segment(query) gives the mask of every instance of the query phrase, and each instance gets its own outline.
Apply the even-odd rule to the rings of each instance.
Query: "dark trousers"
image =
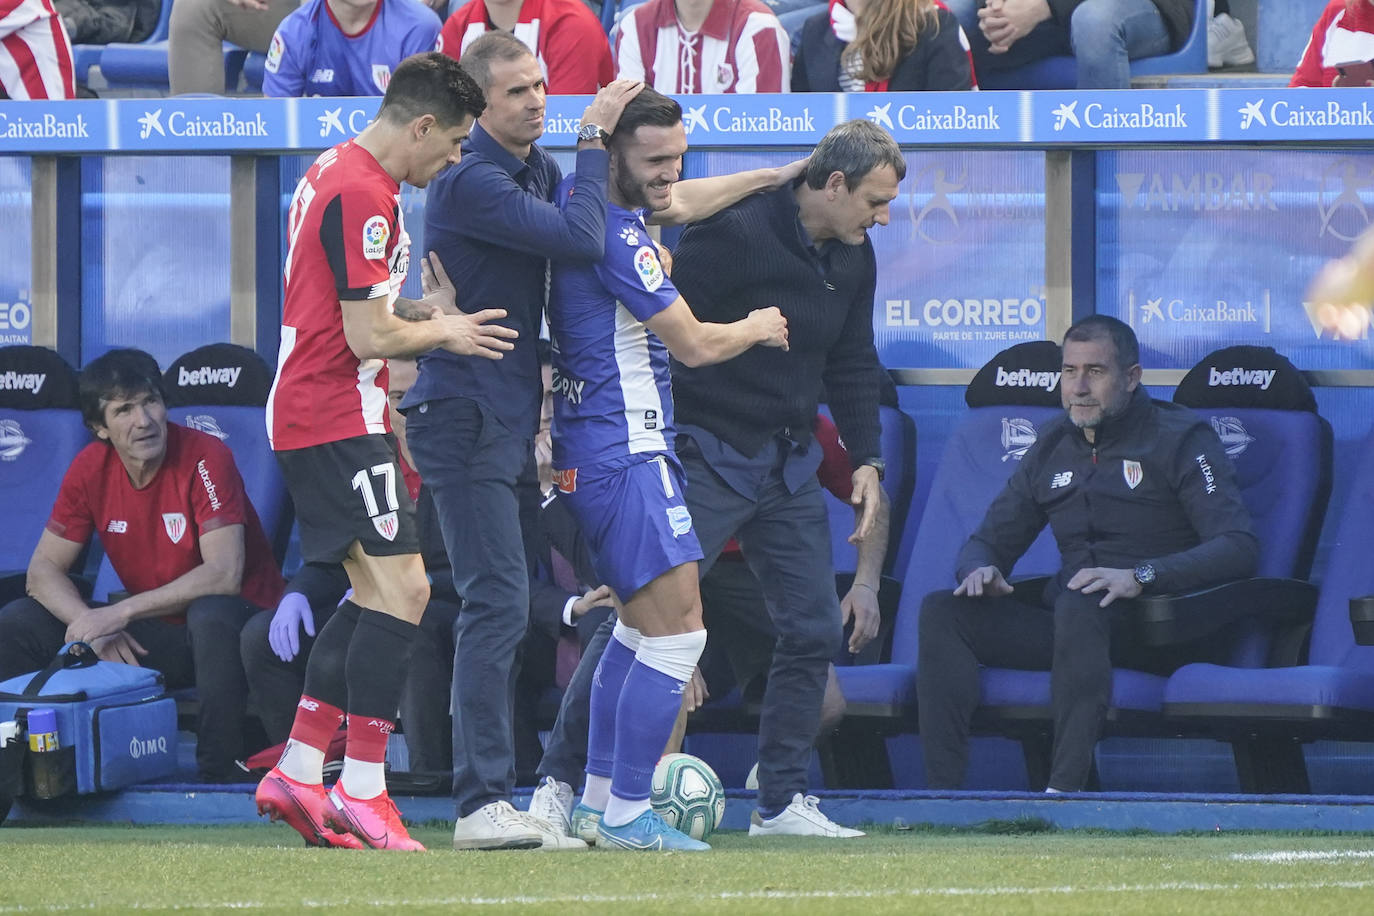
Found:
[[[780,466],[763,472],[751,498],[742,495],[723,481],[694,447],[679,452],[687,477],[685,497],[705,559],[701,568],[708,570],[730,537],[738,536],[746,562],[762,588],[764,603],[777,636],[760,714],[759,749],[759,806],[767,811],[785,807],[796,793],[805,793],[812,747],[818,732],[829,663],[839,651],[842,639],[838,598],[835,590],[829,527],[823,493],[815,476],[810,474],[794,493],[784,485]]]
[[[258,609],[239,596],[213,595],[194,599],[187,608],[186,625],[170,624],[158,619],[134,620],[125,630],[149,652],[140,659],[141,665],[161,671],[168,689],[196,686],[200,700],[196,755],[200,777],[213,782],[229,778],[238,772],[234,762],[244,756],[243,729],[248,685],[239,655],[240,630]],[[37,601],[26,597],[12,602],[0,610],[0,680],[42,669],[52,660],[65,642],[66,626]]]
[[[453,603],[432,599],[425,612],[406,673],[406,681],[400,704],[401,721],[412,771],[448,771],[451,766],[451,729],[449,715],[449,690],[453,653],[452,626],[459,610]],[[270,746],[288,739],[298,702],[304,688],[306,665],[315,639],[301,632],[298,654],[289,662],[283,662],[271,648],[267,635],[274,611],[261,611],[248,620],[240,635],[240,652],[254,704]],[[315,627],[318,634],[333,615],[335,606],[315,607]]]
[[[578,621],[579,638],[582,645],[580,659],[564,691],[556,718],[536,770],[536,776],[541,781],[546,775],[577,788],[582,782],[587,760],[590,697],[596,668],[612,634],[617,618],[616,613],[594,608]]]
[[[1064,590],[1047,606],[1025,603],[1011,596],[974,598],[953,596],[952,589],[933,592],[925,597],[920,612],[917,678],[920,731],[928,786],[935,789],[961,789],[967,767],[970,724],[980,699],[980,666],[1051,672],[1051,700],[1054,735],[1049,787],[1067,791],[1080,791],[1086,783],[1111,696],[1113,666],[1165,673],[1192,659],[1186,649],[1151,650],[1132,645],[1123,625],[1123,614],[1130,604],[1122,600],[1100,609],[1101,595]]]
[[[514,783],[512,704],[516,652],[528,626],[528,572],[521,530],[517,481],[532,458],[531,439],[512,432],[480,405],[466,397],[430,401],[406,412],[408,441],[418,470],[432,493],[452,570],[454,587],[463,602],[455,630],[456,643],[452,672],[454,794],[458,816],[462,817],[493,801],[509,800]]]

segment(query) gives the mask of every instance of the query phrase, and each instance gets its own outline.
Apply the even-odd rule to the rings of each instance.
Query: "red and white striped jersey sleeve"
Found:
[[[70,41],[61,19],[50,0],[0,0],[0,84],[12,100],[71,99],[75,97],[74,64]]]
[[[749,12],[733,42],[735,60],[736,82],[728,91],[739,93],[782,92],[790,88],[790,39],[785,29],[775,15],[765,10]]]

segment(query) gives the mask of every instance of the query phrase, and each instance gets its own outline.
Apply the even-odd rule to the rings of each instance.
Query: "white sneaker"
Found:
[[[544,845],[544,834],[524,812],[517,811],[508,801],[496,801],[488,804],[457,820],[453,838],[453,848],[457,850],[531,849],[540,848]]]
[[[752,813],[749,836],[821,836],[835,838],[853,838],[865,836],[863,832],[842,826],[832,821],[818,809],[819,802],[818,797],[797,793],[786,809],[777,816],[764,820],[757,810]]]
[[[569,784],[546,776],[534,790],[528,810],[529,814],[546,822],[554,829],[568,836],[572,835],[570,818],[573,805],[573,790]]]
[[[1225,12],[1212,18],[1208,25],[1208,66],[1213,69],[1236,66],[1248,66],[1255,62],[1255,55],[1248,43],[1243,23]]]
[[[584,851],[588,849],[588,844],[581,839],[564,833],[541,818],[525,812],[517,812],[525,821],[539,832],[541,839],[540,849],[547,852],[570,851]]]

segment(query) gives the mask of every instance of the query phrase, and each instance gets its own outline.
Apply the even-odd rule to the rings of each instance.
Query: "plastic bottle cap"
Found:
[[[28,731],[32,734],[52,733],[57,731],[56,711],[50,708],[38,708],[30,711],[28,715]]]

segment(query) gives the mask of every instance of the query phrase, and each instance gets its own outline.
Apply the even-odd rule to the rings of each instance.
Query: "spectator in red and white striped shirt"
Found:
[[[613,71],[609,45],[600,22],[582,0],[471,0],[454,12],[444,23],[437,49],[459,61],[470,44],[489,31],[500,30],[511,32],[535,54],[546,83],[545,90],[548,94],[594,94],[612,81]]]
[[[614,54],[618,79],[642,80],[664,94],[787,92],[790,80],[790,38],[778,19],[761,0],[658,0],[651,0],[631,10],[614,29]]]
[[[75,97],[74,64],[69,37],[51,0],[0,0],[0,84],[4,95],[12,99],[70,99]]]

